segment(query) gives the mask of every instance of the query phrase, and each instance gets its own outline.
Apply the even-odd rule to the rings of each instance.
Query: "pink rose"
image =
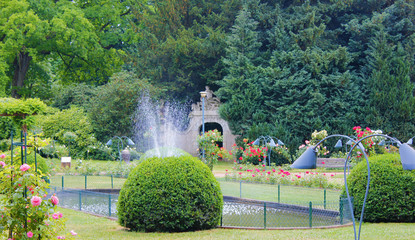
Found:
[[[72,230],[69,232],[74,236],[76,236],[78,234]]]
[[[23,164],[22,166],[21,164],[20,170],[22,171],[26,171],[31,168],[30,167],[28,164]]]
[[[53,205],[56,205],[60,202],[59,201],[58,197],[54,196],[53,195],[50,199]]]
[[[33,234],[30,230],[28,233],[27,231],[27,236],[28,238],[32,238],[33,236]]]
[[[4,168],[6,165],[3,161],[0,161],[0,165]]]
[[[6,158],[5,157],[5,154],[1,154],[0,157],[2,159]]]
[[[32,206],[39,206],[41,204],[42,200],[41,198],[37,196],[33,196],[31,199],[31,202]]]
[[[59,214],[58,213],[54,213],[52,216],[53,219],[59,219]]]

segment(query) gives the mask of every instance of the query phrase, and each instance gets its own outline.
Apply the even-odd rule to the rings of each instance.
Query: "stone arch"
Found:
[[[190,122],[188,128],[184,131],[180,133],[177,141],[176,146],[186,151],[195,156],[197,156],[197,148],[198,148],[196,140],[200,133],[200,129],[203,123],[203,109],[202,98],[201,101],[196,103],[192,105],[192,110],[189,116]],[[205,131],[209,131],[206,127],[208,122],[209,123],[220,125],[222,129],[223,143],[223,147],[228,150],[231,150],[233,145],[235,141],[236,136],[232,134],[230,129],[228,123],[220,117],[218,110],[219,110],[220,100],[214,96],[213,92],[207,87],[206,88],[207,95],[205,100],[204,113]]]
[[[209,132],[208,131],[217,129],[222,135],[223,137],[224,133],[223,128],[220,123],[214,122],[205,122],[205,132]],[[203,134],[202,133],[203,124],[202,123],[199,127],[199,134]],[[218,142],[219,147],[223,147],[223,140],[222,142]]]

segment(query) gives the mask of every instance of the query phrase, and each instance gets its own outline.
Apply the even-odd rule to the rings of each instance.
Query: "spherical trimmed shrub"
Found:
[[[370,157],[369,160],[371,175],[369,191],[366,204],[364,211],[364,221],[371,222],[415,222],[415,170],[409,171],[403,169],[401,163],[399,154],[383,154]],[[367,166],[366,161],[360,161],[353,169],[348,177],[348,184],[350,195],[354,197],[354,209],[355,217],[360,217],[367,183]]]
[[[151,158],[141,163],[130,173],[128,178],[120,192],[117,206],[119,223],[133,231],[162,232],[178,232],[208,229],[216,227],[220,222],[223,204],[223,198],[219,184],[207,166],[197,158],[189,156],[180,156],[182,157]]]
[[[179,148],[172,147],[168,147],[164,146],[165,147],[154,148],[146,151],[140,158],[140,160],[143,160],[155,157],[160,157],[162,158],[176,156],[176,157],[183,156],[190,156],[192,155],[183,150]]]

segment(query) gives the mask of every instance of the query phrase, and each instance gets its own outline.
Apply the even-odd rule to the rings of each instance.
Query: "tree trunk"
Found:
[[[24,81],[27,71],[28,71],[30,62],[32,58],[29,54],[28,52],[19,52],[14,62],[15,70],[12,85],[12,97],[15,98],[20,98],[21,96],[18,91],[24,86]]]

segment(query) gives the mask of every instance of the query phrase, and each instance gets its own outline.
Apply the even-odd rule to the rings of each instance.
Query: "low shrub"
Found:
[[[112,154],[112,149],[102,144],[98,143],[97,144],[91,145],[90,145],[85,149],[87,149],[87,153],[86,154],[85,159],[94,160],[114,160],[119,156],[118,151],[116,154],[114,151],[114,157]]]
[[[278,145],[278,143],[276,147],[270,147],[269,145],[265,146],[259,146],[253,145],[253,142],[248,142],[248,139],[243,139],[243,144],[240,146],[234,145],[232,150],[232,154],[236,159],[238,163],[246,164],[263,165],[263,164],[280,166],[281,165],[291,163],[291,156],[288,148],[283,145]]]
[[[39,152],[42,157],[49,158],[59,158],[67,156],[69,156],[69,152],[67,147],[65,145],[61,145],[57,143],[53,143],[46,146],[41,149],[40,150]]]
[[[0,154],[0,192],[0,206],[2,206],[0,210],[0,239],[28,239],[33,237],[33,239],[72,239],[71,235],[76,235],[76,232],[67,233],[65,226],[65,221],[61,213],[57,212],[57,206],[59,199],[55,196],[47,197],[49,185],[45,180],[46,176],[40,173],[36,173],[33,165],[11,163],[11,157],[8,153],[4,154]],[[66,233],[66,236],[60,235]]]
[[[415,222],[415,171],[409,171],[403,170],[400,160],[399,154],[383,154],[381,155],[375,155],[369,158],[370,169],[371,173],[370,186],[364,213],[364,220],[368,222]],[[352,170],[348,178],[348,184],[350,195],[354,197],[354,210],[355,216],[360,216],[364,197],[366,189],[367,177],[367,166],[366,161],[361,161]]]
[[[50,170],[48,165],[45,159],[38,154],[36,154],[36,162],[35,159],[35,154],[33,150],[28,150],[27,153],[26,159],[26,163],[32,166],[35,166],[35,161],[37,164],[37,169],[41,171],[44,174],[48,174]],[[14,149],[13,160],[13,165],[20,165],[22,164],[20,147],[16,149]],[[10,151],[9,151],[4,153],[8,156],[11,156]],[[25,161],[23,158],[23,163],[25,163]]]
[[[0,140],[0,151],[6,151],[10,150],[11,144],[11,143],[10,139],[4,139]]]
[[[208,167],[198,159],[194,157],[184,156],[179,157],[151,158],[139,164],[130,174],[120,192],[117,208],[118,208],[118,219],[120,224],[134,231],[161,232],[178,232],[208,229],[216,227],[219,223],[223,205],[223,199],[220,186]]]

